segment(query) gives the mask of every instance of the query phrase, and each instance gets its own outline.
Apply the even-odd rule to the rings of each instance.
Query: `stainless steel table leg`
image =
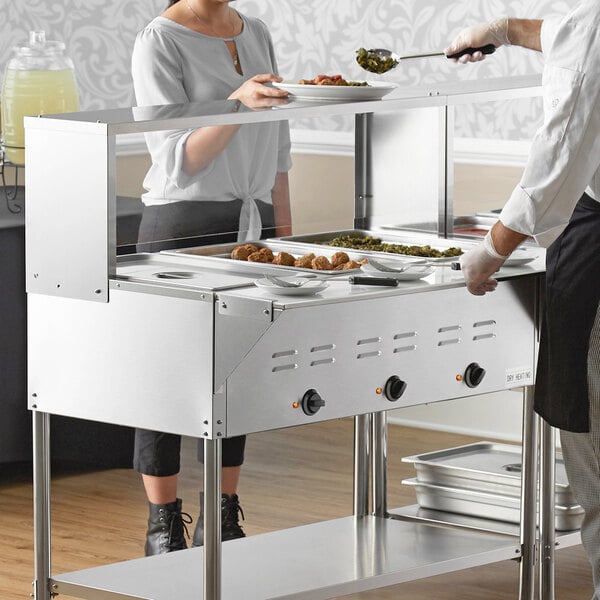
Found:
[[[37,600],[50,600],[51,594],[49,587],[51,572],[50,527],[50,421],[49,414],[34,410],[32,414],[33,420],[33,502],[34,538],[34,568],[33,597]]]
[[[211,440],[205,438],[204,443],[204,578],[204,600],[220,600],[222,591],[221,584],[222,543],[221,538],[221,475],[222,459],[221,455],[222,447],[221,439]]]
[[[555,537],[555,429],[543,420],[541,429],[540,442],[540,501],[539,536],[540,540],[539,581],[539,595],[541,600],[554,600],[554,583],[555,571],[554,567]]]
[[[523,410],[523,429],[521,489],[521,516],[520,539],[521,552],[520,573],[520,600],[533,600],[535,588],[537,497],[537,457],[539,424],[540,418],[533,412],[533,386],[524,387]]]
[[[379,412],[372,415],[372,445],[373,449],[372,464],[373,507],[374,516],[385,517],[387,514],[387,413],[383,412]]]
[[[353,508],[354,516],[359,517],[368,515],[369,511],[369,432],[371,420],[371,415],[359,415],[354,417],[354,506]]]

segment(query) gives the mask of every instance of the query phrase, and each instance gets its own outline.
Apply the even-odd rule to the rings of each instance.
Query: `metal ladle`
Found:
[[[444,56],[449,59],[457,59],[464,55],[479,52],[486,54],[491,54],[495,52],[496,48],[493,44],[489,44],[479,48],[467,48],[453,54],[447,55],[443,52],[424,53],[412,55],[400,56],[387,49],[372,49],[366,50],[363,48],[357,50],[356,60],[361,67],[367,71],[380,74],[385,73],[396,67],[402,61],[410,59],[422,58],[440,56]]]

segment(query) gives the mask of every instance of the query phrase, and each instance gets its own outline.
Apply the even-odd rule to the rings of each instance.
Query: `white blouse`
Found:
[[[576,204],[585,190],[594,199],[600,199],[600,5],[597,0],[585,0],[560,21],[544,21],[541,35],[542,47],[545,57],[542,85],[544,121],[533,140],[530,155],[520,183],[516,187],[500,215],[500,219],[506,227],[521,233],[533,236],[540,245],[547,247],[557,238],[567,225]]]
[[[271,37],[264,22],[240,14],[244,24],[241,33],[234,39],[243,75],[237,73],[224,39],[201,34],[164,17],[157,17],[137,35],[132,56],[132,72],[137,104],[141,106],[224,100],[246,80],[259,73],[278,73]],[[152,164],[144,180],[145,194],[141,197],[146,206],[183,201],[226,201],[240,199],[244,202],[239,229],[248,231],[248,240],[260,236],[260,216],[254,200],[272,203],[271,194],[277,172],[287,172],[291,165],[289,127],[286,121],[276,122],[242,125],[225,149],[205,168],[193,176],[186,175],[182,169],[185,142],[192,130],[164,131],[146,134],[146,141],[152,157]]]

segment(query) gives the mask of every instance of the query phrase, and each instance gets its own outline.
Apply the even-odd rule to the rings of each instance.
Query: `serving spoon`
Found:
[[[402,61],[410,59],[443,56],[449,59],[457,59],[464,55],[479,52],[483,54],[491,54],[495,52],[496,48],[492,43],[485,46],[477,48],[467,48],[453,54],[447,55],[443,52],[437,52],[400,56],[390,50],[381,48],[365,50],[364,48],[360,48],[357,52],[356,60],[361,67],[367,71],[380,74],[385,73],[396,67]]]
[[[460,270],[460,262],[452,262],[448,263],[440,262],[437,263],[424,260],[417,260],[395,267],[391,267],[380,262],[370,257],[368,258],[369,264],[379,271],[390,273],[402,273],[414,267],[448,267],[454,270]]]

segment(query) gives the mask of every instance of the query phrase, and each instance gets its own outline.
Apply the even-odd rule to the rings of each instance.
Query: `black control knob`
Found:
[[[301,403],[302,409],[305,414],[311,416],[315,414],[325,405],[325,401],[321,397],[315,389],[310,389],[304,393]]]
[[[407,386],[407,384],[397,376],[393,375],[394,376],[389,377],[385,384],[384,389],[384,395],[388,400],[393,402],[398,400],[403,394]]]
[[[474,388],[478,386],[481,382],[485,376],[486,372],[478,363],[474,362],[467,366],[464,375],[464,381],[466,385],[470,388]]]

